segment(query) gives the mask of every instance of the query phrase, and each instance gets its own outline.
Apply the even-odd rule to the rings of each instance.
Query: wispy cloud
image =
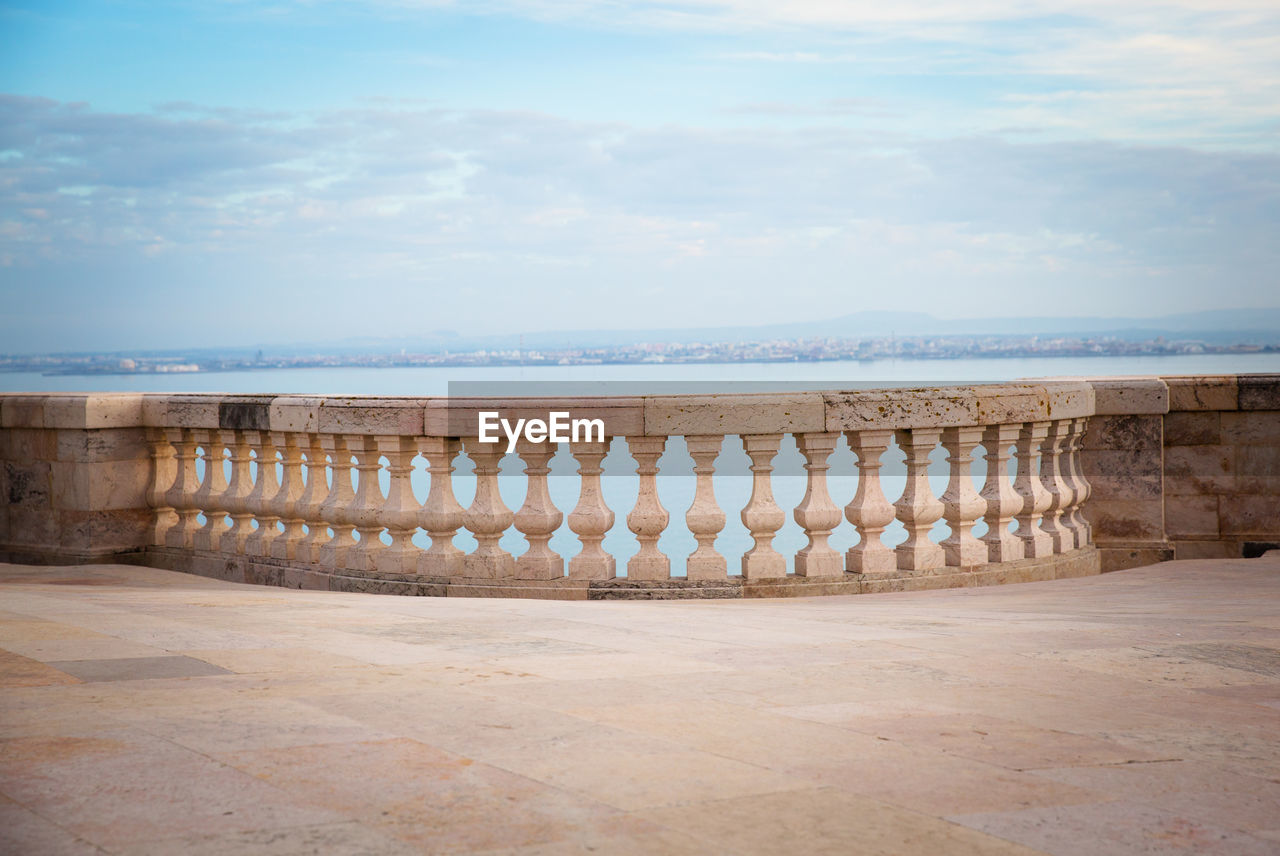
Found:
[[[1280,156],[1087,143],[1013,144],[993,138],[888,142],[833,128],[752,132],[580,122],[534,113],[366,107],[272,120],[114,114],[44,100],[9,97],[0,102],[0,149],[16,153],[0,162],[0,254],[9,266],[11,325],[24,323],[24,283],[43,282],[39,300],[92,300],[91,290],[122,283],[144,266],[182,276],[185,294],[213,287],[214,302],[186,301],[178,310],[140,285],[132,293],[167,319],[230,316],[266,296],[310,328],[374,331],[401,308],[420,305],[464,328],[517,328],[552,305],[567,325],[607,325],[617,309],[584,297],[594,288],[656,287],[663,299],[627,307],[634,323],[661,323],[672,307],[746,323],[765,305],[797,319],[836,306],[902,307],[904,299],[963,314],[980,295],[1003,294],[1002,309],[1035,311],[1047,299],[1066,299],[1081,313],[1098,306],[1192,308],[1207,288],[1221,304],[1247,305],[1272,286],[1280,262]],[[368,318],[350,311],[364,292],[377,297]],[[786,283],[786,307],[779,305],[779,283]]]

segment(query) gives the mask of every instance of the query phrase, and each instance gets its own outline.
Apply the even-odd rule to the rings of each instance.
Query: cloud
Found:
[[[272,341],[410,331],[419,323],[469,330],[696,324],[808,319],[854,308],[925,308],[938,314],[1115,313],[1255,304],[1272,292],[1280,258],[1280,155],[1064,141],[1015,143],[992,137],[929,140],[869,135],[844,129],[647,128],[521,112],[367,106],[308,114],[208,118],[197,108],[151,114],[100,113],[87,106],[11,96],[0,100],[0,232],[10,341],[61,336],[41,306],[92,307],[97,329],[113,318],[118,335],[166,335],[179,342]],[[102,300],[127,294],[126,304],[105,309]]]

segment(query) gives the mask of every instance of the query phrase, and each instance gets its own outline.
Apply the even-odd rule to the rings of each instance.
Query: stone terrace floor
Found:
[[[0,566],[0,853],[569,853],[1006,854],[1219,853],[1234,856],[1280,852],[1280,554],[1254,560],[1178,562],[1090,578],[982,589],[779,601],[567,602],[409,598],[257,588],[125,565],[49,568]]]

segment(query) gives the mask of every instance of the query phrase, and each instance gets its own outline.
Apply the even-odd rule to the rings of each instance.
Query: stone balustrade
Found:
[[[279,396],[80,395],[0,396],[6,505],[0,521],[0,558],[48,561],[132,561],[228,579],[289,586],[410,594],[609,598],[732,597],[849,593],[998,583],[1096,573],[1105,565],[1122,566],[1128,541],[1107,546],[1125,477],[1111,481],[1096,422],[1116,418],[1115,409],[1152,408],[1144,381],[1048,381],[929,389],[609,398],[440,399]],[[512,422],[562,412],[599,422],[604,434],[556,445],[522,437],[507,456],[507,440],[480,442],[480,413],[495,411]],[[791,509],[781,507],[775,487],[783,446],[803,460],[804,497]],[[731,474],[749,479],[750,495],[741,507],[722,508],[716,483]],[[688,507],[667,508],[660,497],[662,480],[682,475],[694,480]],[[576,501],[557,505],[549,486],[556,466],[573,471]],[[606,460],[628,459],[629,496],[606,489]],[[620,562],[604,543],[629,530],[635,554]],[[804,546],[780,551],[778,533],[792,522],[802,530]],[[683,472],[664,471],[664,452],[681,444],[688,453]],[[690,548],[670,556],[661,543],[673,526],[683,531]],[[750,545],[730,553],[724,533],[741,522]],[[901,471],[902,490],[886,497],[885,466]],[[832,496],[835,477],[857,481],[851,495]],[[508,505],[502,487],[516,478],[521,499]],[[945,468],[945,490],[930,479],[930,461]],[[1090,502],[1102,484],[1102,531]],[[750,462],[740,473],[724,462],[734,455]],[[986,470],[979,487],[972,471],[979,454]],[[857,540],[844,552],[831,545],[835,536]],[[468,484],[466,506],[454,492],[460,477]],[[1131,391],[1121,407],[1115,390]]]

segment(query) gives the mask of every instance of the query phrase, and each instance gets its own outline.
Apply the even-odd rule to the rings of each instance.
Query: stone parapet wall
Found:
[[[0,395],[0,560],[58,562],[133,561],[277,584],[427,593],[586,597],[774,596],[985,584],[1109,570],[1173,558],[1244,555],[1280,538],[1280,379],[1268,376],[1077,379],[917,389],[721,395],[514,399],[236,395],[72,394]],[[479,413],[490,409],[514,418],[562,410],[604,422],[607,442],[565,444],[583,474],[578,508],[556,509],[545,495],[547,450],[521,442],[527,494],[523,509],[506,509],[496,489],[502,452],[475,441]],[[715,460],[729,442],[740,443],[752,459],[753,496],[740,515],[756,544],[744,557],[722,556],[714,543],[727,518],[710,489]],[[699,485],[692,509],[663,509],[653,483],[669,437],[683,437],[693,457]],[[635,459],[640,488],[633,509],[609,509],[593,486],[593,469],[615,439]],[[789,433],[804,457],[809,490],[795,510],[779,509],[769,489],[773,458]],[[827,457],[845,441],[858,457],[859,494],[843,509],[827,494]],[[700,545],[681,578],[657,545],[663,529],[687,524]],[[879,456],[895,443],[907,460],[908,490],[894,502],[878,491]],[[598,539],[615,525],[630,528],[642,547],[621,579]],[[473,461],[481,488],[467,510],[453,500],[447,471],[463,453]],[[790,516],[803,528],[810,544],[792,557],[772,548],[774,532]],[[927,482],[927,458],[940,444],[951,458],[951,484],[936,497]],[[571,561],[546,548],[548,534],[567,524],[586,548]],[[844,555],[827,545],[827,535],[847,518],[862,540]],[[979,497],[965,463],[975,451],[994,463]],[[432,493],[422,502],[409,490],[407,473],[427,461]],[[496,543],[514,525],[531,546],[518,560]],[[909,539],[894,549],[878,544],[879,531],[896,517]],[[452,535],[466,526],[480,544],[470,555],[450,549]],[[198,459],[230,468],[230,484],[197,475]],[[432,534],[430,550],[408,540],[419,528]],[[952,528],[946,539],[929,534],[940,518]],[[991,530],[978,540],[968,530],[985,518]]]
[[[0,538],[0,554],[12,561],[67,562],[120,561],[140,552],[151,542],[155,516],[146,499],[152,470],[146,432],[142,425],[142,395],[0,395]]]
[[[1243,376],[1239,377],[1168,377],[1170,405],[1163,424],[1165,531],[1177,558],[1218,558],[1257,555],[1269,547],[1280,546],[1280,376]]]
[[[1280,544],[1280,376],[1264,375],[1119,378],[1094,381],[1096,410],[1084,439],[1083,465],[1094,491],[1083,511],[1092,524],[1105,571],[1174,559],[1242,557]]]

